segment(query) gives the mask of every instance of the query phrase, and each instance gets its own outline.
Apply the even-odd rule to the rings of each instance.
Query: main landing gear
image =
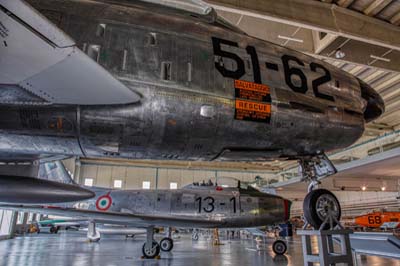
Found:
[[[315,189],[320,182],[318,180],[324,177],[335,174],[337,171],[325,154],[300,160],[300,171],[304,180],[310,181],[310,184],[308,188],[308,193],[304,199],[303,206],[304,217],[306,222],[305,227],[309,224],[317,230],[324,230],[333,229],[341,223],[339,223],[341,216],[341,208],[339,202],[333,193],[324,189]]]
[[[160,247],[162,251],[167,252],[171,251],[173,248],[173,240],[171,238],[167,237],[163,238],[160,242]]]
[[[173,248],[173,241],[171,237],[166,237],[161,240],[160,243],[154,240],[154,227],[148,227],[147,230],[147,240],[144,244],[142,248],[143,257],[148,259],[152,259],[156,258],[160,255],[160,251],[168,252],[172,250]]]
[[[90,221],[88,227],[87,238],[89,242],[99,242],[101,238],[100,232],[96,229],[96,223],[94,221]]]

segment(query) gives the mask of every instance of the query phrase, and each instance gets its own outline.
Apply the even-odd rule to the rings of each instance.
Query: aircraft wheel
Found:
[[[287,246],[285,242],[281,240],[276,240],[273,244],[272,248],[275,254],[278,255],[283,255],[287,250]]]
[[[143,255],[145,258],[152,259],[156,257],[160,254],[160,246],[157,242],[153,240],[152,247],[150,248],[146,248],[146,243],[144,243],[142,250]]]
[[[173,240],[171,238],[165,237],[167,238],[163,238],[160,242],[160,247],[162,251],[167,252],[171,251],[173,248]]]
[[[304,200],[303,205],[304,216],[307,222],[316,229],[326,230],[330,228],[333,229],[337,224],[341,217],[341,208],[339,202],[333,193],[327,190],[323,189],[318,189],[312,191],[308,193]],[[320,228],[326,219],[328,222],[324,224],[324,228]],[[335,219],[328,219],[333,218]]]
[[[50,228],[50,233],[52,234],[56,234],[57,232],[57,228],[53,226]]]

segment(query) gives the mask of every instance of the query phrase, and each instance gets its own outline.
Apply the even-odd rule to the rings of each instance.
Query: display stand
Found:
[[[302,237],[304,264],[306,266],[311,266],[315,263],[319,263],[320,266],[325,266],[334,265],[338,263],[345,263],[350,266],[354,265],[353,263],[352,250],[351,250],[349,234],[353,234],[353,230],[339,229],[337,230],[298,230],[296,233]],[[317,238],[318,246],[318,254],[313,254],[312,250],[311,239],[312,235]],[[340,253],[335,253],[334,248],[333,240],[333,236],[339,237],[340,241]]]

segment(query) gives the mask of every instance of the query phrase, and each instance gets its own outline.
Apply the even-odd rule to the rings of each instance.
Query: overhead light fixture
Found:
[[[347,55],[339,48],[338,48],[335,53],[335,58],[338,59],[342,59]]]
[[[288,41],[292,41],[300,43],[303,43],[303,40],[301,39],[289,37],[280,35],[278,35],[279,40],[280,39],[283,39]]]
[[[387,187],[387,182],[385,181],[382,182],[381,191],[385,191]]]
[[[370,57],[376,60],[384,61],[385,62],[389,62],[387,63],[391,62],[391,59],[386,58],[373,55],[370,55]]]
[[[361,187],[362,191],[365,191],[367,188],[365,185]]]

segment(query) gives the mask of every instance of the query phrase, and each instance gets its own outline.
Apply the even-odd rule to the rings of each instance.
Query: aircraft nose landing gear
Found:
[[[303,205],[304,216],[307,222],[316,229],[323,230],[332,229],[336,227],[339,223],[341,216],[341,210],[339,202],[332,192],[324,189],[318,189],[312,191],[308,193],[304,200]]]
[[[312,158],[304,159],[300,159],[300,170],[304,180],[308,180],[311,181],[310,185],[308,189],[309,192],[306,196],[303,203],[303,210],[306,223],[305,227],[309,224],[317,230],[324,230],[333,229],[337,226],[341,226],[339,222],[341,217],[341,208],[339,202],[333,193],[325,189],[319,189],[313,190],[315,186],[319,183],[318,179],[335,174],[337,171],[326,155],[323,154]]]
[[[285,242],[281,240],[277,240],[273,243],[272,248],[273,250],[276,255],[281,255],[285,254],[286,250],[287,250],[287,246]]]

